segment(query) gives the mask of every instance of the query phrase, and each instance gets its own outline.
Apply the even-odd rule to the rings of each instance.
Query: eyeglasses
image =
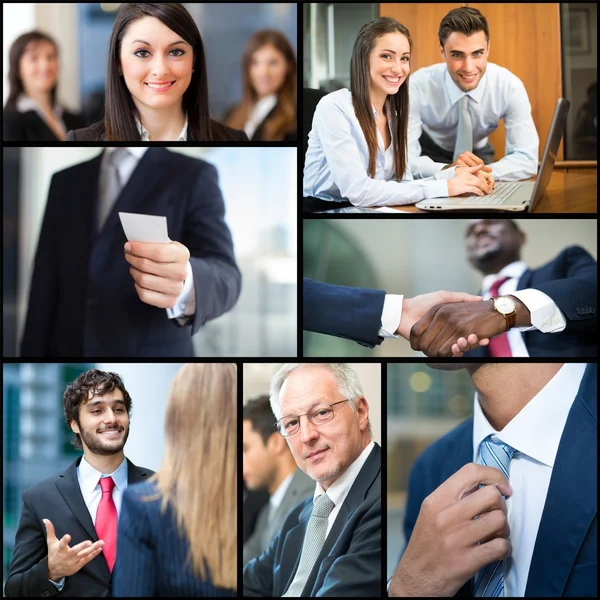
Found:
[[[284,416],[275,423],[275,426],[283,437],[288,437],[297,433],[300,427],[300,416],[306,416],[311,423],[317,426],[322,425],[332,420],[334,416],[333,406],[349,401],[349,398],[332,404],[326,403],[320,403],[311,408],[310,412],[299,415],[294,415]]]

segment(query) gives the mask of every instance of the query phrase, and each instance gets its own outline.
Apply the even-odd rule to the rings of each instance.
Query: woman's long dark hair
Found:
[[[350,88],[354,110],[366,140],[369,153],[368,175],[374,178],[376,167],[377,144],[376,125],[369,93],[370,89],[370,55],[376,39],[388,33],[398,32],[407,37],[412,53],[412,41],[408,29],[393,18],[381,17],[364,25],[359,32],[353,48],[350,67]],[[398,181],[403,178],[406,170],[407,152],[407,137],[409,110],[409,75],[395,95],[388,95],[385,104],[386,115],[391,127],[394,156],[395,176]]]
[[[245,49],[242,62],[243,78],[243,89],[241,102],[236,106],[226,123],[230,126],[242,130],[257,99],[257,95],[251,85],[249,73],[253,54],[262,47],[270,45],[282,54],[286,63],[286,76],[281,86],[277,91],[277,104],[272,117],[265,125],[262,140],[267,141],[273,141],[282,140],[285,134],[294,133],[297,128],[297,70],[295,54],[287,38],[281,33],[275,30],[262,30],[254,33],[248,42]]]
[[[53,45],[58,57],[58,48],[56,42],[49,36],[39,31],[32,31],[23,34],[16,39],[11,46],[9,53],[9,71],[8,75],[9,85],[9,95],[5,105],[6,108],[15,108],[16,101],[20,94],[25,92],[19,72],[19,63],[27,47],[31,43],[48,42]],[[56,100],[56,91],[57,85],[56,83],[50,91],[51,97],[51,104],[54,105]]]
[[[148,16],[156,18],[173,31],[192,47],[194,56],[194,69],[190,83],[182,98],[182,107],[188,118],[188,141],[206,141],[227,139],[224,129],[218,124],[210,121],[206,63],[202,39],[195,23],[188,11],[179,3],[123,3],[117,13],[110,41],[107,76],[104,125],[104,140],[109,141],[131,141],[142,140],[135,122],[137,111],[131,95],[119,71],[121,42],[129,26],[133,21]]]

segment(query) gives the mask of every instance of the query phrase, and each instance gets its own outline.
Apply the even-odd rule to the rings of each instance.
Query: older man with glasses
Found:
[[[244,596],[283,597],[301,596],[376,597],[381,596],[381,448],[371,440],[368,405],[355,372],[346,364],[284,364],[274,377],[271,386],[271,405],[279,432],[286,440],[299,468],[316,481],[314,496],[296,506],[289,514],[280,532],[262,555],[248,563],[244,569]]]

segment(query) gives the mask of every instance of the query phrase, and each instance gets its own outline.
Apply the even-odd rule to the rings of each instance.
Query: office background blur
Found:
[[[374,363],[347,363],[357,373],[366,399],[369,405],[369,412],[372,429],[373,440],[381,446],[381,425],[382,419],[381,396],[381,365]],[[243,404],[249,400],[269,393],[271,379],[277,371],[284,363],[243,363]]]
[[[303,220],[303,276],[328,283],[366,288],[382,289],[391,294],[402,294],[409,297],[424,293],[441,290],[478,293],[482,277],[466,260],[465,235],[467,220],[423,218],[406,220],[361,219],[357,220]],[[514,219],[527,237],[521,252],[521,259],[532,269],[551,261],[561,250],[570,245],[581,245],[597,260],[597,221],[581,219],[568,220]],[[401,338],[397,340],[385,340],[373,350],[349,340],[320,334],[303,332],[304,356],[321,356],[422,357],[423,353],[411,351],[409,342]]]
[[[379,16],[392,16],[409,29],[413,43],[411,71],[443,61],[439,51],[438,29],[442,19],[453,7],[468,6],[479,9],[488,21],[490,33],[490,61],[508,69],[522,80],[527,90],[532,107],[533,118],[540,138],[540,159],[544,147],[557,99],[562,96],[571,102],[565,136],[556,158],[568,161],[597,160],[597,3],[504,4],[500,3],[304,3],[304,87],[317,88],[329,92],[349,86],[349,64],[354,42],[361,26]],[[496,160],[504,155],[504,126],[502,122],[489,139],[496,151]],[[560,163],[554,168],[588,170],[594,174],[596,165],[572,163],[564,165]]]
[[[123,379],[124,384],[132,399],[130,434],[124,449],[126,455],[134,464],[155,470],[160,467],[164,443],[164,417],[171,384],[181,364],[59,363],[17,364],[3,364],[3,590],[12,558],[15,536],[22,508],[22,491],[68,468],[82,453],[70,443],[73,435],[65,420],[63,406],[63,395],[67,384],[76,379],[79,374],[93,368],[118,373]]]
[[[9,49],[14,40],[23,33],[36,29],[53,37],[58,44],[60,68],[58,98],[66,107],[83,113],[90,124],[100,119],[104,105],[104,92],[109,42],[116,13],[121,3],[18,3],[3,3],[3,68],[4,80],[3,105],[8,97],[7,77]],[[197,23],[203,40],[207,64],[209,97],[212,117],[218,120],[241,99],[241,59],[245,45],[255,31],[267,28],[280,30],[287,38],[296,52],[297,46],[297,4],[285,3],[270,4],[256,3],[182,3]]]
[[[403,364],[387,364],[387,528],[387,577],[392,576],[405,543],[403,528],[409,475],[413,464],[425,448],[473,414],[474,390],[468,373],[464,370],[450,372],[432,369],[424,364],[407,363]]]
[[[233,310],[206,324],[194,338],[196,354],[203,357],[224,356],[295,356],[297,352],[297,267],[296,148],[188,148],[178,147],[171,150],[203,159],[213,164],[219,172],[219,182],[225,202],[227,222],[232,234],[236,259],[242,274],[242,292]],[[51,179],[54,173],[98,155],[101,149],[63,147],[59,148],[4,148],[3,217],[4,237],[3,260],[3,356],[16,356],[25,320],[32,269]]]

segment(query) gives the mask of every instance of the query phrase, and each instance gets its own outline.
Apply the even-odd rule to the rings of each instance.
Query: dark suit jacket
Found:
[[[318,282],[304,277],[303,282],[303,330],[331,335],[355,341],[364,346],[372,348],[383,340],[378,335],[381,324],[381,319],[386,292],[382,290],[373,290],[342,286]]]
[[[97,541],[98,537],[91,517],[80,490],[76,470],[81,458],[79,458],[66,470],[41,482],[23,493],[23,507],[16,536],[13,558],[5,587],[6,597],[34,597],[59,595],[66,597],[107,597],[111,595],[111,575],[103,552],[93,559],[72,576],[66,577],[63,589],[60,593],[47,577],[48,555],[45,526],[42,519],[48,519],[53,523],[58,540],[67,533],[71,536],[70,548],[86,540]],[[135,466],[128,460],[128,486],[145,480],[153,471]]]
[[[194,597],[237,596],[235,591],[216,587],[211,583],[209,575],[205,581],[195,576],[188,560],[189,552],[189,541],[178,532],[174,509],[169,505],[165,513],[161,512],[161,497],[149,502],[143,499],[158,493],[155,482],[144,482],[127,488],[123,497],[117,539],[117,557],[113,571],[113,595],[128,597],[149,597],[153,596],[174,597]]]
[[[586,250],[578,246],[570,246],[561,252],[555,259],[536,269],[528,269],[519,279],[517,290],[531,288],[539,290],[551,297],[566,318],[566,327],[562,332],[554,334],[541,332],[533,330],[522,333],[530,357],[597,357],[597,263]],[[465,353],[465,357],[487,357],[487,347],[483,347]]]
[[[305,596],[366,597],[380,597],[381,593],[381,448],[376,444],[354,483],[340,510],[301,595]],[[313,508],[313,498],[311,497],[296,506],[289,514],[278,535],[263,554],[246,565],[243,572],[243,596],[281,597],[292,582],[298,566],[307,525]]]
[[[263,136],[264,134],[264,128],[273,117],[277,107],[275,106],[267,115],[263,121],[259,125],[250,139],[252,141],[270,141],[268,140],[264,140]],[[297,142],[297,132],[293,131],[284,135],[282,141],[287,142]]]
[[[534,548],[526,589],[525,596],[553,597],[562,596],[597,596],[597,364],[589,364],[568,417],[561,439]],[[410,540],[423,500],[464,465],[473,461],[473,419],[471,418],[426,449],[416,462],[410,476],[406,515],[404,524],[406,540]],[[472,579],[458,591],[457,596],[472,596]]]
[[[101,155],[87,162],[76,165],[53,176],[37,251],[31,286],[29,306],[20,354],[25,357],[176,357],[195,356],[191,337],[205,322],[226,312],[234,305],[240,292],[241,276],[235,262],[231,236],[224,219],[224,205],[215,167],[206,162],[158,147],[150,147],[143,156],[115,204],[100,234],[96,233],[96,211]],[[168,318],[165,310],[143,303],[137,295],[124,254],[125,236],[118,215],[119,211],[167,216],[169,238],[183,243],[190,250],[196,297],[196,314],[183,326]]]
[[[3,141],[8,142],[27,142],[34,141],[38,142],[53,141],[59,141],[54,133],[40,116],[33,110],[22,112],[6,107],[3,111]],[[62,118],[68,130],[85,127],[85,119],[77,114],[64,110]]]
[[[98,122],[88,127],[68,132],[66,141],[83,141],[87,142],[100,141],[104,141],[104,137],[105,131],[103,122]],[[244,131],[241,131],[230,128],[215,121],[211,121],[213,134],[217,136],[217,140],[224,141],[249,141]],[[188,137],[188,141],[207,141],[205,140],[194,140]],[[124,141],[136,141],[134,140],[121,140]]]

